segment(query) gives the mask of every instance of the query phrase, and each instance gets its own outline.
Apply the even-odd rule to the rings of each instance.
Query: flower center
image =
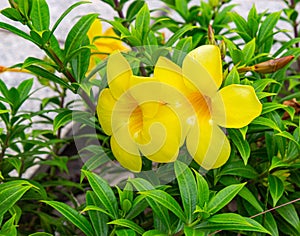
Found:
[[[199,92],[193,92],[188,95],[188,98],[194,109],[199,119],[200,118],[204,118],[209,119],[211,116],[211,101],[209,97],[204,96]]]
[[[134,139],[138,138],[139,133],[142,129],[143,125],[143,114],[141,109],[140,106],[137,106],[131,114],[130,116],[129,123],[129,129],[130,133]]]

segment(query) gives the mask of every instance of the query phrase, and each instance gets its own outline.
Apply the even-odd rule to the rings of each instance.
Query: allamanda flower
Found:
[[[98,50],[92,49],[93,56],[92,54],[89,67],[89,70],[93,68],[96,64],[97,60],[101,60],[105,59],[108,55],[117,50],[124,51],[128,50],[128,48],[124,46],[122,41],[120,40],[118,35],[116,35],[112,28],[109,28],[103,33],[101,20],[97,19],[92,23],[92,24],[87,34],[91,44],[95,46]]]
[[[196,162],[204,168],[209,169],[220,167],[228,160],[231,148],[228,139],[220,127],[229,128],[240,128],[246,126],[261,113],[262,106],[255,94],[253,87],[247,85],[233,84],[219,89],[222,83],[223,78],[222,71],[221,55],[218,47],[211,45],[199,46],[188,54],[183,61],[182,70],[183,78],[178,75],[173,77],[174,80],[166,75],[164,78],[160,78],[161,81],[174,87],[187,97],[188,102],[179,99],[176,103],[169,105],[181,108],[177,110],[185,122],[188,128],[182,133],[186,133],[186,143],[187,149]],[[166,62],[167,59],[163,59],[165,71],[170,71],[169,76],[174,71],[180,71],[180,67],[170,61]],[[193,109],[190,109],[191,105]]]
[[[111,136],[110,142],[112,152],[121,165],[126,168],[136,172],[140,172],[142,165],[141,155],[145,156],[152,161],[165,163],[174,161],[178,155],[179,149],[183,141],[181,131],[180,119],[176,113],[170,106],[163,102],[163,97],[170,88],[164,88],[162,83],[155,77],[142,77],[133,75],[131,68],[126,59],[119,52],[113,54],[108,58],[107,67],[107,72],[108,88],[102,90],[99,96],[97,107],[97,112],[101,126],[106,134]],[[156,75],[157,71],[153,74]]]

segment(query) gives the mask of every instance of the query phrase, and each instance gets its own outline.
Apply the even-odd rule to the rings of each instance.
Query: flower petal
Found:
[[[188,54],[184,59],[182,69],[185,83],[187,87],[193,91],[198,91],[202,93],[204,95],[209,97],[214,96],[214,95],[217,91],[220,85],[216,83],[214,79],[206,68],[193,57]]]
[[[114,137],[113,135],[110,142],[111,144],[111,150],[115,157],[122,166],[134,172],[140,172],[142,167],[142,160],[140,156],[136,145],[132,142],[128,142],[128,149],[123,149],[119,144]],[[129,152],[126,150],[130,149],[131,151]]]
[[[129,87],[129,81],[132,75],[132,71],[130,66],[126,59],[125,58],[120,52],[116,52],[116,53],[111,54],[108,59],[107,66],[107,79],[109,87],[111,90],[111,92],[115,99],[118,99]]]
[[[221,89],[216,96],[212,98],[212,118],[215,122],[221,126],[229,128],[239,128],[243,127],[247,125],[255,118],[260,115],[262,109],[262,105],[256,95],[254,90],[252,86],[244,85],[232,84]]]
[[[217,125],[213,124],[208,120],[198,120],[197,124],[193,127],[191,129],[187,136],[186,142],[187,148],[190,154],[195,160],[199,165],[208,170],[210,169],[217,168],[223,165],[228,159],[230,155],[230,150],[231,150],[229,142],[227,138],[221,129]]]
[[[96,19],[91,25],[87,33],[89,39],[91,44],[93,44],[95,36],[96,37],[98,37],[102,35],[102,24],[100,20],[98,19]]]
[[[139,146],[140,151],[149,159],[153,161],[163,163],[175,161],[178,155],[181,139],[181,129],[179,117],[173,112],[171,108],[165,105],[161,105],[155,117],[151,119],[145,119],[144,122],[143,129],[140,135],[140,139],[138,140]]]
[[[108,90],[107,88],[102,90],[98,98],[98,102],[96,110],[100,124],[104,132],[108,135],[112,135],[112,111],[115,105],[116,101],[113,97],[109,89]]]
[[[215,83],[215,84],[218,88],[221,86],[223,78],[222,69],[222,64],[220,51],[218,46],[213,45],[204,45],[195,49],[188,53],[187,57],[191,57],[199,63],[208,71]]]

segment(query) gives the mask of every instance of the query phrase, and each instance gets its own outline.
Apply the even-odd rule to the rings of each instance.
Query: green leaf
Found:
[[[136,235],[135,231],[134,231],[130,229],[119,229],[115,231],[116,236],[136,236]]]
[[[58,129],[72,121],[72,119],[73,115],[71,110],[66,110],[62,112],[61,112],[54,118],[53,125],[53,133],[56,133]]]
[[[236,66],[234,66],[229,73],[226,78],[225,81],[224,85],[227,86],[231,84],[240,84],[240,77],[238,72],[236,68]]]
[[[156,188],[151,184],[151,183],[146,180],[142,178],[133,178],[135,179],[131,179],[127,180],[137,189],[135,190],[142,192],[140,191],[152,190]]]
[[[208,203],[209,199],[209,187],[207,182],[202,175],[198,172],[194,170],[195,176],[196,174],[197,190],[197,205],[198,205],[202,208]]]
[[[0,217],[4,215],[4,213],[10,209],[29,189],[33,187],[29,182],[20,180],[16,180],[16,181],[7,182],[0,185]]]
[[[36,31],[41,32],[49,29],[50,21],[50,17],[49,8],[47,3],[46,0],[33,0],[35,1],[31,1],[31,5],[30,18],[32,22],[32,24]]]
[[[29,96],[29,93],[32,88],[33,84],[33,79],[29,79],[22,81],[19,85],[17,89],[18,91],[21,103],[25,101]]]
[[[87,33],[91,25],[98,16],[98,14],[89,14],[80,18],[78,22],[74,25],[68,34],[66,39],[65,46],[65,52],[66,58],[70,56],[69,55],[73,53],[73,51],[79,48]]]
[[[63,13],[58,19],[55,23],[53,27],[52,26],[51,34],[52,36],[54,32],[57,28],[61,22],[72,10],[80,5],[89,3],[91,2],[85,1],[80,1],[78,2],[77,2],[72,5],[65,11]]]
[[[194,228],[205,230],[232,230],[251,231],[265,233],[269,234],[271,233],[264,228],[264,227],[254,220],[249,218],[243,217],[237,214],[231,213],[224,213],[222,214],[214,215],[207,220],[207,222],[204,222]]]
[[[54,235],[49,233],[43,232],[38,232],[34,233],[27,236],[52,236]]]
[[[17,228],[16,230],[17,226],[15,223],[16,214],[13,214],[11,218],[4,223],[1,228],[0,233],[1,236],[16,236],[18,235]]]
[[[285,197],[283,197],[278,201],[278,205],[285,204],[287,204],[286,205],[275,210],[283,217],[283,219],[296,229],[297,229],[298,233],[300,233],[300,223],[298,214],[293,204],[288,204],[289,200]]]
[[[276,205],[276,204],[283,194],[284,192],[284,185],[281,179],[276,176],[272,175],[269,175],[268,178],[270,193],[273,200],[273,207],[277,206]]]
[[[188,8],[188,4],[187,0],[175,0],[175,5],[176,9],[184,19],[187,19],[189,14]]]
[[[280,128],[279,128],[275,122],[268,118],[262,117],[258,117],[256,118],[252,121],[253,126],[254,125],[260,125],[265,126],[278,131],[281,132]]]
[[[218,175],[220,176],[224,176],[229,175],[238,176],[251,179],[254,179],[258,177],[258,174],[254,168],[250,165],[246,165],[240,160],[236,161],[230,162],[226,163]]]
[[[259,46],[265,43],[269,37],[273,35],[273,30],[275,27],[280,17],[281,13],[281,11],[278,12],[275,12],[268,15],[262,23],[259,30],[257,38],[258,43],[257,41],[258,46]]]
[[[135,223],[133,221],[124,219],[119,219],[112,221],[107,224],[112,224],[125,227],[129,228],[142,235],[145,231],[145,230]]]
[[[247,183],[242,183],[244,184],[235,184],[228,186],[221,190],[214,196],[212,197],[208,203],[207,208],[209,212],[209,213],[214,214],[220,210],[230,202],[239,192],[246,184]]]
[[[170,234],[166,234],[158,230],[150,230],[146,232],[141,236],[167,236]]]
[[[23,22],[23,19],[21,15],[18,10],[17,10],[14,8],[6,8],[2,10],[1,9],[1,14],[10,19],[14,21],[16,21]]]
[[[197,187],[196,182],[194,176],[192,172],[188,166],[182,162],[178,161],[174,162],[174,166],[176,178],[178,182],[182,203],[184,209],[184,213],[185,213],[189,223],[191,223],[194,219],[193,214],[196,208],[197,198]]]
[[[88,180],[91,186],[95,193],[98,197],[101,203],[105,206],[108,211],[114,218],[114,219],[118,219],[118,205],[117,200],[111,188],[106,181],[99,176],[94,173],[87,171],[82,170],[83,174],[84,173]]]
[[[89,221],[82,215],[74,209],[68,205],[62,202],[52,201],[41,201],[49,205],[59,212],[60,213],[69,221],[82,231],[87,236],[94,236],[95,234],[93,229]]]
[[[246,64],[248,64],[251,60],[254,54],[256,45],[255,38],[252,39],[252,40],[247,43],[244,47],[242,51],[243,53],[243,62]]]
[[[31,0],[21,0],[23,1],[18,1],[18,8],[23,15],[27,18],[28,18],[28,17],[30,6],[29,1]]]
[[[176,41],[182,37],[185,33],[195,28],[195,26],[189,25],[185,25],[173,34],[166,43],[165,46],[168,47],[173,47]]]
[[[136,30],[140,35],[140,39],[142,42],[146,41],[146,39],[150,29],[150,13],[147,4],[144,4],[144,5],[139,11],[137,14],[136,19],[135,26]]]
[[[193,44],[192,39],[192,37],[186,37],[188,38],[183,38],[179,40],[179,41],[176,45],[173,55],[173,59],[176,64],[180,66],[181,66],[183,61],[189,51],[190,52],[192,49]]]
[[[242,37],[245,42],[248,42],[252,40],[252,38],[249,34],[249,29],[246,20],[240,15],[236,12],[230,12],[230,15],[235,24],[237,28],[237,33]]]
[[[104,213],[98,211],[90,210],[88,213],[89,217],[96,235],[97,236],[107,235],[108,229],[108,224],[107,226],[108,218]],[[94,192],[90,191],[87,191],[86,196],[86,204],[89,205],[100,206],[102,205],[101,202]]]
[[[31,35],[29,35],[17,28],[9,24],[2,22],[0,22],[0,28],[10,31],[10,32],[23,38],[34,43],[36,42],[29,36]]]
[[[59,84],[66,88],[70,89],[73,92],[75,92],[75,89],[70,85],[62,79],[58,77],[50,72],[40,67],[32,65],[29,66],[25,68],[37,75],[49,80],[57,84]]]
[[[140,192],[140,194],[144,195],[148,198],[149,198],[158,203],[162,206],[173,212],[176,216],[184,222],[187,222],[188,219],[186,217],[179,204],[172,196],[165,192],[161,190],[148,190],[150,191]]]
[[[245,165],[247,165],[248,160],[250,156],[250,147],[248,142],[243,137],[240,131],[235,129],[227,129],[227,131],[229,134],[230,139],[231,139],[237,148],[243,160]]]
[[[139,11],[143,6],[145,4],[144,0],[136,0],[138,1],[133,1],[129,7],[128,8],[126,14],[126,19],[128,19],[130,21],[134,20],[133,19]]]
[[[265,215],[265,217],[263,225],[271,234],[273,236],[279,236],[279,234],[277,224],[273,216],[270,212],[267,212]]]
[[[133,219],[146,209],[146,208],[149,205],[145,199],[145,196],[139,195],[133,201],[132,206],[130,210],[126,216],[126,219]]]

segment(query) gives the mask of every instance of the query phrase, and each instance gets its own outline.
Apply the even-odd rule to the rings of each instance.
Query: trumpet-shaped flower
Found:
[[[121,165],[126,168],[136,172],[140,172],[142,165],[142,160],[141,155],[145,156],[152,161],[165,163],[174,161],[178,157],[179,148],[182,142],[180,119],[176,113],[170,106],[163,102],[166,90],[168,94],[172,94],[172,88],[165,86],[155,77],[144,77],[134,76],[130,67],[126,59],[119,53],[114,53],[108,58],[107,67],[107,72],[108,88],[102,90],[99,96],[97,107],[97,112],[101,126],[106,134],[111,136],[110,142],[112,152]],[[155,75],[160,74],[160,71],[155,71]]]
[[[128,48],[124,46],[122,41],[119,38],[119,36],[117,36],[112,28],[108,28],[104,33],[102,29],[102,24],[100,20],[96,19],[92,24],[87,34],[91,44],[95,46],[96,48],[97,49],[92,49],[92,54],[90,62],[89,71],[96,65],[97,61],[97,60],[101,60],[105,59],[108,55],[117,50],[124,51],[128,50]]]
[[[253,87],[247,85],[233,84],[220,89],[223,79],[221,57],[218,46],[206,45],[195,49],[188,54],[183,61],[182,70],[183,77],[181,83],[178,76],[174,83],[167,75],[159,80],[176,87],[179,90],[187,97],[188,103],[180,101],[181,115],[189,128],[182,133],[186,133],[186,143],[187,149],[197,163],[206,169],[216,168],[222,166],[228,159],[230,155],[230,144],[226,136],[220,127],[229,128],[240,128],[246,126],[261,113],[262,106],[255,94]],[[157,67],[164,67],[164,71],[180,71],[179,67],[170,61],[166,62],[167,58],[159,62]],[[189,109],[191,105],[193,109]]]

